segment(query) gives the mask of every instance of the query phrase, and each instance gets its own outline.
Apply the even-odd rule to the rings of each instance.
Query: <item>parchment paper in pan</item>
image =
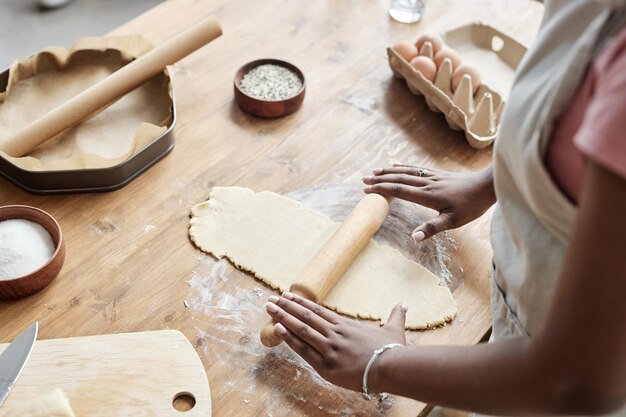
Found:
[[[15,158],[1,152],[2,156],[23,169],[37,171],[103,168],[114,166],[126,160],[145,145],[151,142],[163,133],[171,118],[172,97],[169,75],[164,71],[89,119],[43,144],[25,157]],[[11,65],[9,79],[6,91],[0,93],[0,145],[18,130],[135,58],[151,49],[151,45],[138,35],[123,37],[87,38],[78,39],[70,50],[58,47],[49,47],[29,58],[17,60]]]

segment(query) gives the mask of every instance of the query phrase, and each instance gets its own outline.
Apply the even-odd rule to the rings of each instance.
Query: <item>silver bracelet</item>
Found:
[[[375,394],[370,392],[368,386],[368,378],[370,370],[374,363],[382,353],[388,350],[398,347],[405,346],[397,343],[391,343],[393,344],[388,344],[374,351],[372,356],[366,366],[364,371],[362,385],[363,395],[365,398],[370,400],[373,399]]]

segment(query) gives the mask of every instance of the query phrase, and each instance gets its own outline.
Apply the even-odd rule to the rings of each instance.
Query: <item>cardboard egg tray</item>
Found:
[[[387,49],[390,67],[396,77],[405,80],[410,91],[417,95],[423,95],[427,104],[431,110],[443,113],[446,120],[452,129],[463,130],[470,145],[475,148],[482,149],[492,144],[496,137],[505,102],[512,84],[515,70],[527,49],[518,42],[490,26],[478,23],[474,23],[451,30],[442,34],[443,43],[460,54],[462,64],[472,65],[479,70],[483,82],[475,94],[471,94],[473,90],[470,77],[464,77],[455,91],[451,90],[452,67],[448,59],[438,68],[434,83],[430,82],[417,71],[391,47]],[[418,53],[432,58],[432,46],[427,42]]]

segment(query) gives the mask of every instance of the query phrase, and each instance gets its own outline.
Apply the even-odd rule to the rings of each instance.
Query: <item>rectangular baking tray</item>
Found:
[[[43,171],[34,171],[22,169],[0,155],[0,174],[8,180],[30,193],[42,195],[99,192],[108,192],[122,188],[171,152],[175,143],[173,130],[176,120],[176,114],[174,93],[172,84],[172,96],[171,121],[164,133],[138,151],[127,160],[113,167],[90,169]],[[0,91],[6,91],[9,75],[8,68],[0,76]]]

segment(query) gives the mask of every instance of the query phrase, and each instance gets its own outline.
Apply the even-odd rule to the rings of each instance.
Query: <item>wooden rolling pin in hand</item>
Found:
[[[290,287],[290,291],[318,303],[322,301],[369,242],[371,238],[381,226],[389,212],[389,201],[384,197],[377,194],[367,194],[357,205],[342,224],[309,262]],[[282,338],[275,332],[275,322],[271,319],[261,331],[260,337],[263,344],[269,347],[277,346],[282,342]]]
[[[95,113],[136,88],[160,72],[167,66],[175,63],[221,35],[221,27],[213,17],[208,17],[198,22],[188,29],[124,66],[55,109],[42,116],[10,138],[0,149],[11,156],[20,157],[25,155],[56,135],[88,118]]]

